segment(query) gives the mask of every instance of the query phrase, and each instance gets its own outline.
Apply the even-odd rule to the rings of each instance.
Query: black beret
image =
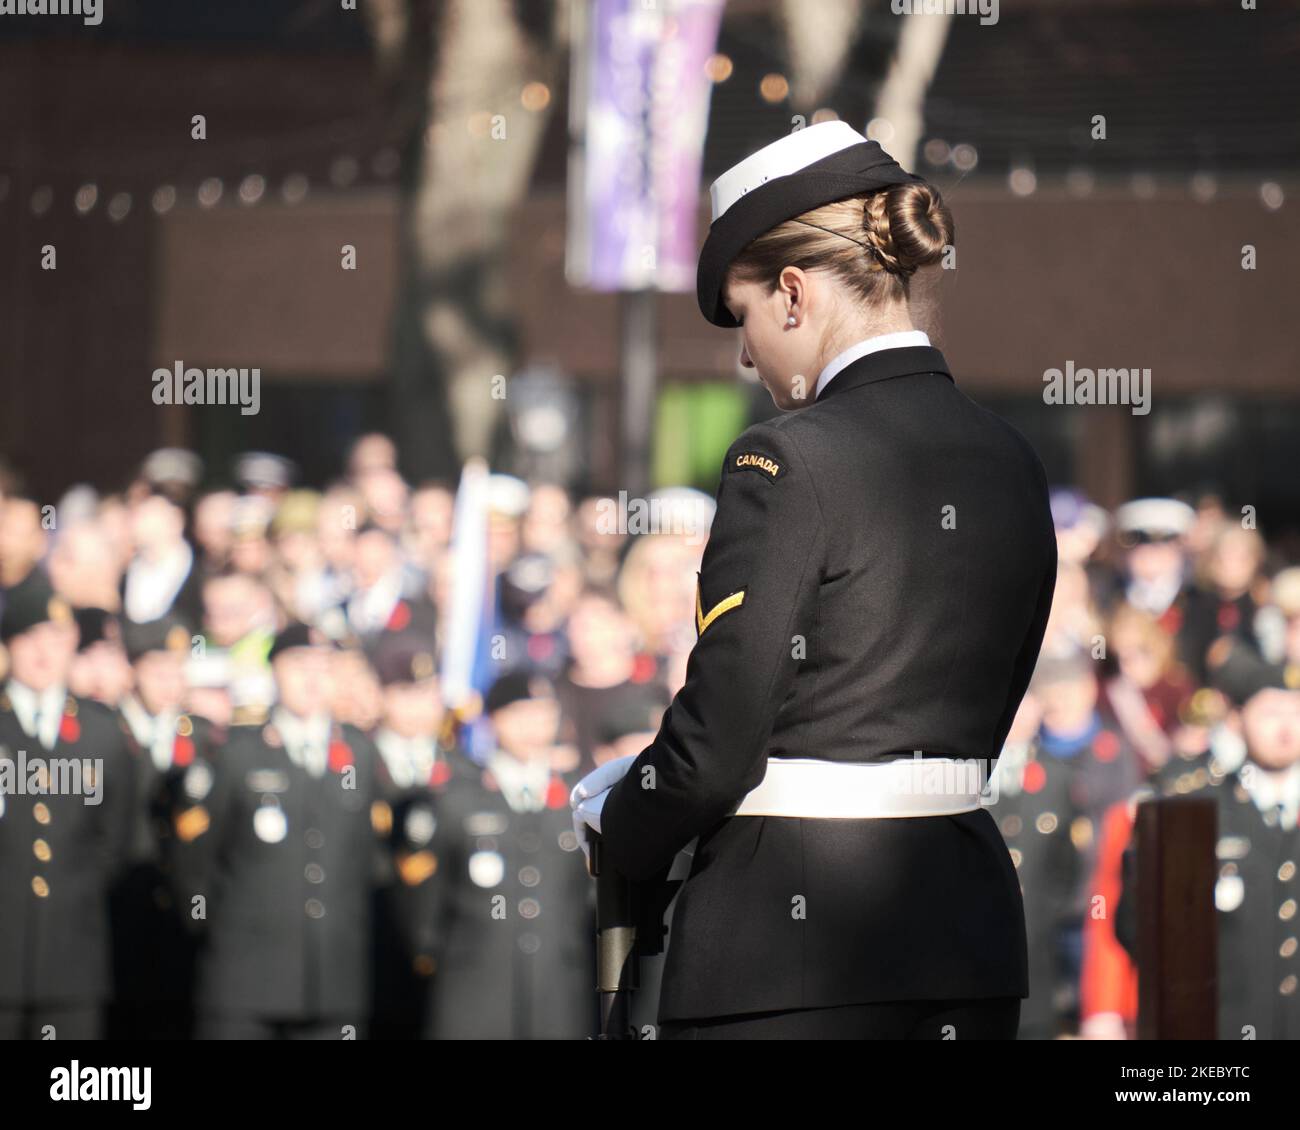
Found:
[[[731,261],[752,241],[781,223],[826,203],[900,184],[924,180],[906,171],[876,141],[870,141],[843,121],[833,120],[796,130],[745,158],[715,180],[711,186],[712,222],[699,259],[697,274],[697,302],[704,317],[715,326],[735,327],[739,324],[728,311],[721,295]]]
[[[116,615],[104,609],[95,607],[76,608],[73,613],[79,632],[78,650],[83,651],[98,643],[105,641],[118,642],[122,634]]]
[[[1237,705],[1242,706],[1259,691],[1266,689],[1298,689],[1288,683],[1286,664],[1268,662],[1250,645],[1232,637],[1225,636],[1214,642],[1207,651],[1208,682]]]
[[[275,636],[268,654],[268,662],[272,661],[282,652],[295,648],[330,646],[330,641],[318,630],[300,622],[291,622]]]
[[[140,623],[127,621],[123,629],[123,641],[128,659],[133,663],[147,653],[157,651],[170,651],[188,654],[191,642],[190,630],[183,621],[174,616],[168,615],[156,620]]]
[[[536,698],[554,698],[554,689],[549,679],[538,671],[527,668],[518,668],[502,675],[492,684],[485,697],[484,712],[489,714],[519,701]]]
[[[381,684],[410,683],[422,681],[434,677],[437,669],[433,646],[428,638],[415,632],[383,632],[375,644],[372,653],[372,663]]]
[[[35,570],[6,592],[3,611],[0,615],[0,642],[6,643],[16,636],[48,621],[70,624],[74,622],[71,608],[66,601],[56,595],[47,578]]]

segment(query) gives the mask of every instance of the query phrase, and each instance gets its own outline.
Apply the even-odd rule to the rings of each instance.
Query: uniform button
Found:
[[[1289,881],[1294,877],[1296,869],[1295,862],[1288,860],[1282,863],[1278,870],[1278,880],[1285,882]]]
[[[32,879],[31,885],[34,893],[38,898],[47,898],[50,889],[46,880],[42,876],[37,876]]]
[[[1289,936],[1284,940],[1279,949],[1280,956],[1284,958],[1288,958],[1293,957],[1297,949],[1297,940],[1295,936]]]
[[[1289,996],[1295,992],[1297,985],[1297,977],[1293,974],[1288,974],[1283,980],[1279,987],[1279,994]]]
[[[1018,815],[1012,814],[1004,818],[1002,822],[1002,830],[1004,837],[1013,837],[1019,835],[1022,829],[1022,823],[1021,819]]]
[[[413,967],[414,971],[418,976],[425,977],[431,976],[436,971],[436,960],[428,954],[420,954],[413,961]]]
[[[519,843],[522,851],[530,854],[535,853],[540,850],[541,844],[540,837],[532,833],[527,833],[520,836]]]
[[[538,868],[530,865],[521,869],[519,873],[519,880],[522,885],[526,887],[534,887],[539,884],[541,876]]]
[[[1093,829],[1091,820],[1085,816],[1079,816],[1071,823],[1070,830],[1071,839],[1077,850],[1083,851],[1089,847],[1093,838]]]
[[[1289,898],[1283,902],[1279,908],[1278,913],[1279,918],[1283,920],[1289,920],[1294,917],[1297,907],[1296,900]]]
[[[315,884],[321,883],[324,878],[324,872],[322,867],[318,864],[313,862],[308,864],[305,869],[305,876],[308,882]]]
[[[321,919],[325,914],[325,906],[319,899],[311,898],[306,901],[305,906],[305,912],[310,918],[317,919]]]
[[[51,818],[51,814],[47,805],[43,802],[39,802],[34,805],[33,812],[33,816],[38,823],[44,825],[49,825]]]
[[[541,939],[537,934],[530,932],[526,932],[518,937],[518,944],[520,949],[527,954],[535,954],[540,950],[541,944]]]
[[[1019,868],[1022,862],[1023,856],[1020,850],[1014,848],[1010,850],[1010,854],[1013,864],[1016,868]]]
[[[559,834],[558,839],[558,843],[561,849],[567,852],[571,852],[578,849],[579,846],[576,834],[570,829],[566,829]]]
[[[324,835],[319,829],[313,828],[306,829],[305,838],[306,845],[313,850],[318,850],[324,847]]]
[[[540,913],[540,905],[537,899],[529,897],[520,901],[518,908],[520,916],[530,920],[537,917]]]
[[[49,862],[51,858],[51,850],[47,842],[43,839],[37,838],[33,844],[33,852],[36,858],[42,862]]]
[[[1042,834],[1050,834],[1055,831],[1058,823],[1057,817],[1054,813],[1049,811],[1039,815],[1035,822],[1036,829]]]

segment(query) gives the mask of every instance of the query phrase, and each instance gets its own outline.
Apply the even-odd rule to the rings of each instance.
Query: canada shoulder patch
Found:
[[[728,462],[726,469],[730,472],[750,470],[755,471],[772,480],[779,478],[786,473],[788,467],[782,462],[760,451],[745,451],[733,455]]]

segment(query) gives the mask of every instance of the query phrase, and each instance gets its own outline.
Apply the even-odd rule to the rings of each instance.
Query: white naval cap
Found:
[[[1172,537],[1182,536],[1188,532],[1194,523],[1196,515],[1192,507],[1183,502],[1168,498],[1142,498],[1125,503],[1115,511],[1116,530],[1122,534],[1141,533]]]
[[[730,263],[750,241],[779,224],[813,208],[854,195],[923,179],[903,170],[887,152],[845,122],[833,120],[796,130],[761,148],[723,173],[710,185],[711,227],[701,252],[697,276],[697,301],[707,321],[726,328],[738,325],[722,301],[723,284]]]

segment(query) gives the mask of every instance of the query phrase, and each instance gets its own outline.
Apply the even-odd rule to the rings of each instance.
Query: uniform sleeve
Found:
[[[728,450],[717,495],[717,507],[698,578],[696,614],[697,640],[688,660],[685,682],[664,714],[657,735],[607,797],[601,818],[608,861],[631,880],[645,880],[663,871],[682,847],[723,818],[765,776],[767,744],[778,712],[790,692],[807,637],[815,629],[816,597],[826,549],[821,507],[809,472],[793,439],[780,427],[761,423],[747,430]]]
[[[1000,754],[1036,666],[1052,605],[1057,577],[1058,559],[1057,544],[1053,533],[1051,537],[1049,558],[1038,590],[1032,619],[1014,663],[1008,694],[990,749],[994,759]]]

